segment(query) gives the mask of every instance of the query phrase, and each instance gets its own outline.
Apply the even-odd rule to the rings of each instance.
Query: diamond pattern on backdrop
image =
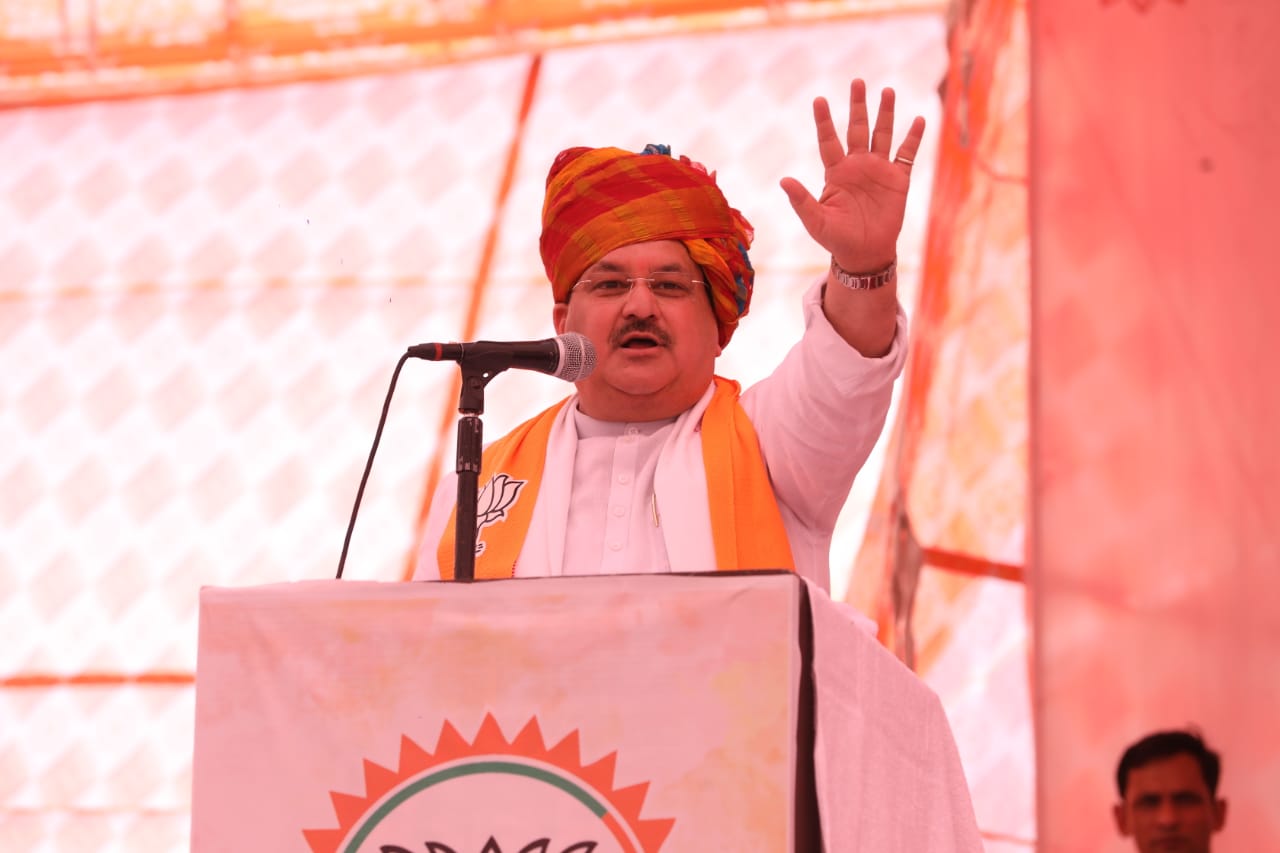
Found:
[[[5,365],[0,460],[5,530],[0,563],[14,590],[0,605],[4,625],[27,625],[34,614],[62,602],[43,631],[22,631],[0,651],[4,672],[193,669],[195,597],[201,583],[235,584],[330,575],[393,362],[407,342],[450,337],[458,327],[489,214],[524,61],[504,60],[419,74],[173,99],[16,111],[4,140],[6,171],[0,183],[0,256],[13,261],[0,285],[0,360]],[[404,380],[352,549],[368,577],[400,564],[407,547],[444,388],[419,369]],[[432,132],[448,114],[449,136]]]
[[[1028,307],[1030,270],[1027,254],[1027,26],[1024,4],[1015,1],[978,4],[947,39],[952,53],[944,118],[935,129],[940,151],[923,284],[903,407],[888,454],[894,461],[882,478],[850,591],[850,600],[879,617],[882,637],[903,656],[913,647],[915,665],[948,709],[967,771],[980,827],[1002,843],[1032,847],[1036,833],[1033,803],[1033,736],[1028,695],[1026,589],[999,577],[1021,578],[1026,514]],[[943,572],[928,566],[960,569]]]
[[[1031,719],[1028,668],[1027,590],[1024,584],[995,578],[976,579],[925,567],[921,574],[914,613],[922,675],[943,701],[957,741],[980,828],[999,837],[1021,841],[1021,849],[1027,850],[1035,836],[1035,769],[1032,757],[1034,733]]]
[[[163,813],[142,810],[126,814],[77,811],[71,813],[56,811],[17,812],[0,820],[0,828],[6,833],[0,841],[0,850],[28,853],[61,853],[78,850],[111,851],[189,851],[190,815],[185,808],[179,812]]]
[[[46,363],[15,383],[2,419],[18,439],[6,449],[4,471],[20,496],[6,502],[8,528],[0,558],[19,588],[0,605],[0,617],[24,622],[48,583],[60,584],[57,612],[45,630],[19,636],[0,651],[0,664],[6,672],[192,668],[195,598],[199,583],[238,584],[331,575],[354,490],[395,358],[414,327],[451,325],[457,311],[442,288],[370,283],[355,287],[160,292],[72,297],[79,333],[60,343],[57,322],[45,323],[69,299],[52,297],[0,304],[0,313],[19,313],[19,331],[4,344],[4,361],[17,365]],[[396,565],[409,544],[419,485],[418,468],[433,437],[422,414],[442,407],[441,389],[418,376],[406,376],[357,533],[357,552],[369,577],[377,565]],[[187,321],[220,313],[224,319],[201,330]],[[127,328],[135,315],[152,318],[143,328]]]
[[[0,140],[8,164],[0,184],[0,258],[13,257],[23,275],[5,275],[0,294],[87,288],[94,292],[215,282],[220,286],[257,285],[265,278],[288,277],[291,286],[359,275],[362,281],[417,276],[466,280],[473,273],[499,167],[506,148],[526,60],[507,59],[430,73],[389,75],[334,83],[11,112],[15,127]]]
[[[602,40],[663,36],[679,31],[706,31],[894,13],[943,13],[942,0],[764,0],[545,0],[273,0],[5,0],[0,15],[0,104],[20,106],[203,90],[385,72],[434,64],[477,60],[523,51],[543,51]]]
[[[164,813],[187,808],[190,782],[191,720],[194,714],[193,692],[189,687],[125,686],[82,686],[75,689],[35,688],[12,692],[0,709],[5,734],[25,729],[27,738],[6,740],[3,751],[6,768],[4,793],[6,809],[98,812],[131,809]]]
[[[13,111],[0,131],[0,269],[0,360],[7,378],[0,392],[0,586],[0,672],[190,672],[194,665],[196,595],[200,584],[247,584],[330,575],[394,360],[408,343],[461,335],[529,67],[526,56],[401,74],[213,94]],[[928,15],[606,44],[553,52],[543,63],[474,336],[501,340],[549,336],[550,308],[536,245],[543,180],[555,152],[568,145],[667,142],[717,171],[727,195],[757,227],[755,307],[721,362],[722,372],[749,382],[768,371],[800,331],[799,294],[825,270],[826,259],[801,230],[776,181],[788,173],[818,188],[810,99],[825,94],[843,119],[850,75],[898,88],[900,109],[937,117],[935,86],[943,74],[942,23]],[[34,688],[0,691],[0,764],[18,788],[0,788],[0,837],[41,839],[49,850],[91,837],[97,850],[184,849],[190,748],[189,687],[133,687],[118,701],[102,688]],[[395,579],[412,547],[426,464],[452,465],[452,434],[437,434],[457,401],[449,398],[454,368],[418,363],[402,376],[352,546],[349,577]],[[554,379],[524,373],[491,383],[484,429],[491,438],[569,389]],[[913,301],[933,159],[931,140],[918,160],[902,248],[903,303]],[[833,565],[851,564],[876,476],[871,468],[860,479],[837,536]],[[97,743],[123,720],[157,720],[101,750]]]
[[[823,275],[829,260],[805,233],[777,182],[786,175],[797,177],[816,194],[822,186],[810,105],[814,96],[826,96],[839,123],[846,117],[850,77],[862,74],[876,99],[880,86],[893,85],[899,97],[899,139],[910,116],[920,112],[932,123],[937,115],[936,85],[945,72],[940,21],[930,16],[906,16],[877,20],[765,29],[726,36],[689,35],[564,50],[550,54],[544,62],[515,181],[502,223],[502,238],[486,292],[477,336],[543,337],[551,334],[549,293],[538,252],[538,229],[546,173],[559,150],[576,145],[612,145],[637,151],[649,142],[664,142],[714,171],[729,201],[746,215],[757,233],[751,256],[757,275],[752,309],[719,362],[720,373],[747,383],[766,376],[801,332],[800,298],[805,288]],[[914,173],[907,220],[900,243],[902,303],[912,305],[922,249],[933,163],[934,144],[928,134]],[[549,403],[565,393],[554,381],[528,382],[493,384],[494,399],[484,429],[496,436],[521,420],[537,405]],[[832,566],[850,565],[875,485],[875,466],[860,476],[837,537]],[[835,576],[833,584],[838,597],[844,580]]]
[[[332,576],[360,472],[395,359],[408,342],[449,337],[459,327],[515,109],[524,60],[500,60],[436,73],[353,80],[325,85],[11,112],[0,144],[6,168],[0,180],[0,359],[6,377],[0,391],[0,587],[0,668],[7,676],[43,673],[193,671],[198,587]],[[0,837],[25,849],[185,850],[189,807],[191,687],[12,688],[0,692],[0,768]],[[350,575],[395,577],[412,540],[423,465],[431,452],[444,390],[437,374],[418,367],[405,372],[353,543]]]
[[[973,142],[975,162],[971,193],[949,246],[948,297],[940,317],[934,370],[921,418],[918,453],[907,489],[909,510],[919,540],[930,547],[1012,565],[1024,563],[1024,532],[1027,501],[1027,372],[1030,332],[1030,267],[1027,233],[1028,169],[1027,165],[1028,89],[1027,76],[996,69],[979,135]],[[1013,68],[1028,61],[1025,17],[1015,14],[1002,55]]]

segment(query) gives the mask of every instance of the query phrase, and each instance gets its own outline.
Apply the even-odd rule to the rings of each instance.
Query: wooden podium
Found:
[[[458,583],[305,582],[238,589],[205,588],[201,593],[191,847],[198,853],[259,850],[364,853],[603,853],[607,851],[978,851],[982,849],[950,730],[936,697],[855,622],[849,610],[787,572],[686,575],[592,576]]]

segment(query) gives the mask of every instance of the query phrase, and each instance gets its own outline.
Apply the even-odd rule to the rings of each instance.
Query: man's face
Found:
[[[656,294],[639,281],[625,295],[599,296],[580,288],[572,293],[567,303],[557,304],[552,314],[557,333],[576,331],[588,336],[597,351],[597,367],[590,377],[578,383],[580,407],[585,414],[602,420],[623,421],[657,420],[677,415],[694,404],[710,385],[719,351],[717,323],[704,287],[698,284],[687,298],[674,298],[669,294]],[[668,240],[633,244],[617,249],[583,272],[582,280],[621,280],[633,277],[703,279],[702,274],[681,243]]]
[[[1178,754],[1168,758],[1156,760],[1130,771],[1124,801],[1114,806],[1114,815],[1120,834],[1134,837],[1139,853],[1170,853],[1210,853],[1210,835],[1222,828],[1225,818],[1226,802],[1212,797],[1204,780],[1198,762],[1189,754]]]

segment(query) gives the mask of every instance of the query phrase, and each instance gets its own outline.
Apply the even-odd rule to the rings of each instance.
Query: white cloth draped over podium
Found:
[[[308,582],[201,591],[191,849],[487,853],[726,850],[980,851],[982,847],[950,728],[937,697],[858,625],[851,610],[790,573],[594,576],[459,583]]]

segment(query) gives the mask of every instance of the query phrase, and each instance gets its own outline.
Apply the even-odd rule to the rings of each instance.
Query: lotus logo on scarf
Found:
[[[527,481],[514,479],[505,473],[499,473],[494,475],[477,496],[477,533],[476,552],[477,556],[483,553],[486,546],[479,538],[480,531],[505,519]]]
[[[336,828],[302,830],[311,853],[658,853],[676,821],[641,817],[648,782],[619,787],[614,778],[617,752],[588,763],[582,759],[576,729],[554,745],[547,745],[535,716],[510,740],[503,734],[493,714],[486,714],[474,739],[468,740],[446,720],[431,752],[402,735],[397,766],[383,766],[367,759],[363,762],[365,794],[329,792],[338,823]]]

